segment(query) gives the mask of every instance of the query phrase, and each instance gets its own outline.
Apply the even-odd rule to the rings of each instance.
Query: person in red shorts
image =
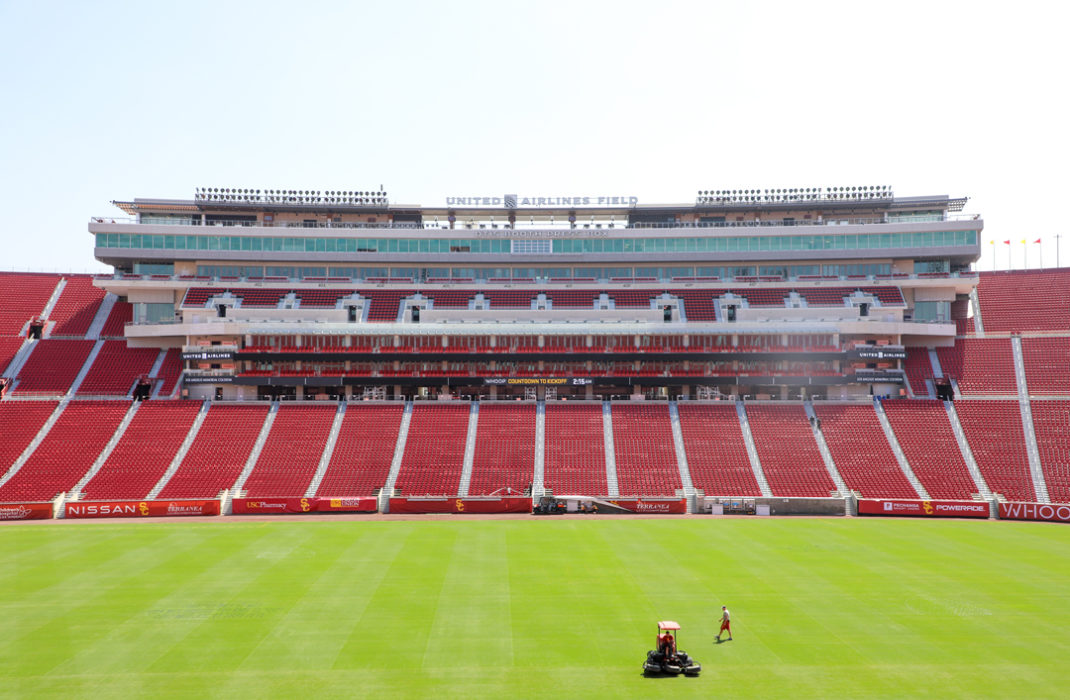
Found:
[[[726,606],[722,606],[722,619],[719,632],[717,636],[717,641],[720,642],[720,637],[723,632],[727,631],[729,635],[728,640],[732,641],[732,636],[730,624],[730,614]]]

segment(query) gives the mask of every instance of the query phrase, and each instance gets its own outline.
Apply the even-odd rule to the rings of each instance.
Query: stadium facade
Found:
[[[393,204],[383,191],[327,192],[202,188],[190,200],[144,199],[114,202],[130,219],[95,218],[90,224],[97,259],[114,267],[117,274],[96,284],[133,304],[133,321],[125,335],[133,347],[183,347],[185,394],[193,398],[423,397],[560,398],[765,396],[785,399],[897,393],[904,384],[905,345],[951,345],[955,334],[951,307],[967,300],[978,279],[969,269],[979,256],[982,220],[958,215],[966,199],[944,196],[896,197],[889,187],[854,187],[702,191],[691,205],[643,205],[634,195],[537,196],[516,195],[447,197],[444,208]]]
[[[115,201],[124,214],[90,219],[95,255],[115,272],[97,276],[0,273],[0,520],[46,517],[127,517],[327,511],[528,512],[545,493],[634,513],[700,511],[850,513],[928,517],[1026,517],[1064,521],[1070,491],[1070,269],[975,273],[983,227],[981,217],[962,214],[966,199],[941,196],[898,197],[886,186],[703,191],[689,204],[654,205],[628,193],[455,194],[442,207],[395,204],[382,190],[329,192],[200,188],[192,198]]]

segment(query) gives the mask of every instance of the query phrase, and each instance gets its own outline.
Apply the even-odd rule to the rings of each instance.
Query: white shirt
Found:
[[[730,619],[730,614],[728,610],[724,608],[722,616],[723,621],[729,621]]]

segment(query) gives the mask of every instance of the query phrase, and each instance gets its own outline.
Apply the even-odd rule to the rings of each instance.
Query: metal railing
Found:
[[[375,222],[295,221],[213,221],[196,218],[155,219],[143,221],[135,217],[91,217],[90,223],[105,224],[183,226],[214,228],[240,227],[245,228],[378,230],[433,230],[460,231],[484,229],[519,230],[582,230],[594,228],[631,230],[654,229],[707,229],[736,228],[841,226],[856,225],[888,225],[918,223],[936,223],[978,220],[980,215],[945,215],[897,220],[890,220],[885,217],[856,217],[824,219],[754,219],[741,221],[689,222],[626,222],[602,221],[566,223],[551,225],[510,224],[483,221],[457,222],[453,228],[439,222]]]

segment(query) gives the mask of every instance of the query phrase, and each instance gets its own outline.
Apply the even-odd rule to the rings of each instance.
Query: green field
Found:
[[[157,697],[161,696],[592,697],[630,696],[677,697],[1066,697],[1070,680],[1070,526],[1037,523],[852,519],[592,519],[261,522],[96,522],[0,527],[0,603],[5,634],[0,635],[0,694],[7,696]],[[704,665],[700,678],[644,679],[639,671],[659,619],[675,619],[683,625],[680,645]],[[720,604],[732,609],[735,642],[713,644]]]

